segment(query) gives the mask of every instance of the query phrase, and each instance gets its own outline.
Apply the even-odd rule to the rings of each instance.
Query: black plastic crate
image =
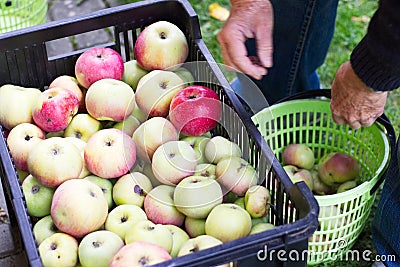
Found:
[[[45,44],[55,40],[101,29],[109,29],[113,34],[114,40],[101,46],[110,47],[121,53],[125,61],[132,59],[133,45],[139,32],[147,25],[160,20],[166,20],[175,24],[186,34],[190,49],[187,62],[202,62],[197,68],[191,69],[196,80],[205,81],[205,85],[217,91],[224,105],[221,123],[225,127],[217,127],[214,134],[226,136],[237,143],[243,151],[243,157],[251,163],[258,171],[261,183],[271,190],[273,208],[269,211],[270,221],[277,226],[261,233],[234,240],[212,248],[189,255],[172,259],[156,266],[212,266],[233,262],[238,266],[306,266],[307,256],[297,259],[289,257],[289,251],[296,250],[300,256],[307,250],[308,239],[318,227],[318,205],[314,197],[304,183],[292,184],[281,166],[251,120],[250,116],[244,109],[240,101],[231,88],[223,73],[211,55],[202,39],[198,17],[189,3],[183,0],[173,1],[144,1],[106,9],[88,14],[52,22],[0,35],[0,86],[7,83],[44,89],[56,77],[63,74],[74,75],[74,67],[76,59],[85,49],[75,51],[61,55],[49,56]],[[0,175],[5,188],[5,194],[10,207],[12,223],[18,224],[19,236],[23,243],[28,261],[31,266],[42,266],[32,231],[33,219],[28,215],[20,183],[11,157],[8,150],[3,128],[0,137]],[[286,251],[287,255],[279,254],[281,250]]]

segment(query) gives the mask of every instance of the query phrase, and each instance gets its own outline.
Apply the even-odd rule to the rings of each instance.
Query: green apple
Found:
[[[262,217],[256,218],[252,218],[252,226],[253,226],[259,223],[265,223],[269,222],[269,216],[268,214]]]
[[[50,210],[53,196],[56,189],[42,185],[34,176],[28,175],[24,180],[22,184],[22,188],[26,203],[28,212],[29,215],[37,217],[42,217],[50,214]]]
[[[177,257],[179,251],[182,245],[190,238],[188,234],[181,228],[175,225],[167,224],[164,226],[171,232],[173,240],[172,248],[170,254],[173,257]]]
[[[337,193],[345,192],[346,191],[350,190],[356,187],[357,185],[357,181],[353,180],[349,180],[351,181],[347,181],[339,185],[337,189]]]
[[[147,162],[143,164],[142,170],[141,172],[148,177],[151,182],[152,186],[155,187],[162,184],[155,176],[153,172],[151,163],[147,163]]]
[[[312,176],[313,182],[312,181],[313,187],[313,193],[317,195],[322,195],[333,194],[335,191],[333,186],[329,186],[322,182],[322,181],[319,176],[318,172],[318,168],[316,164],[310,171]]]
[[[206,234],[205,233],[205,224],[206,218],[197,218],[187,217],[185,218],[184,227],[185,231],[188,233],[191,238]]]
[[[214,179],[216,178],[216,165],[211,163],[203,163],[197,165],[195,171],[193,175],[202,176],[208,177]]]
[[[64,131],[64,137],[74,137],[80,139],[84,140],[83,141],[87,142],[92,135],[96,132],[102,129],[102,125],[100,121],[97,120],[88,114],[84,113],[78,113],[73,117],[71,121],[67,127]]]
[[[135,117],[133,115],[129,115],[127,118],[122,121],[118,122],[116,122],[113,126],[113,128],[116,128],[121,130],[128,134],[130,136],[132,136],[134,132],[139,126],[141,122]]]
[[[245,207],[246,211],[250,214],[252,218],[259,218],[265,216],[268,212],[270,208],[271,196],[269,190],[265,187],[260,185],[257,185],[250,187],[247,191],[245,195]]]
[[[188,239],[181,247],[181,248],[178,253],[178,256],[183,256],[213,247],[223,244],[224,243],[220,240],[212,236],[208,235],[201,235],[196,237]]]
[[[235,204],[229,203],[224,203],[215,207],[210,213],[207,217],[205,225],[205,230],[207,235],[210,235],[222,241],[222,242],[226,242],[247,236],[250,233],[252,226],[251,216],[249,214],[246,210]]]
[[[44,240],[48,237],[55,233],[59,232],[59,231],[55,225],[51,217],[51,215],[47,215],[38,220],[34,225],[32,230],[36,241],[39,246],[42,242]]]
[[[161,224],[155,224],[149,220],[144,220],[138,222],[131,227],[126,233],[125,238],[125,243],[127,244],[132,243],[138,241],[146,241],[157,245],[162,247],[169,253],[171,253],[173,245],[173,239],[172,234],[168,228]]]
[[[136,205],[140,207],[143,207],[144,200],[146,195],[153,187],[148,177],[143,174],[139,172],[130,172],[120,177],[114,185],[112,195],[113,195],[113,199],[116,205],[127,204],[131,204]]]
[[[125,245],[123,240],[116,234],[110,231],[104,230],[99,230],[90,233],[83,237],[79,244],[78,249],[79,263],[84,267],[108,267],[112,259],[117,252]]]
[[[78,241],[72,236],[65,233],[55,233],[44,240],[40,244],[38,248],[39,253],[43,266],[75,266],[78,261]]]
[[[47,132],[46,134],[46,138],[57,137],[64,137],[64,130],[60,130],[62,131],[51,132]]]
[[[123,204],[117,206],[110,211],[106,220],[105,225],[105,229],[111,231],[115,233],[125,241],[125,235],[128,230],[135,224],[140,221],[147,220],[147,216],[143,209],[136,205],[130,204]]]
[[[245,197],[238,197],[233,203],[239,206],[244,209],[245,209]]]
[[[273,224],[269,223],[260,223],[253,225],[249,234],[254,234],[262,232],[270,229],[276,227]]]
[[[182,66],[173,71],[184,81],[184,82],[186,85],[187,86],[194,84],[194,78],[191,72],[185,67]]]
[[[148,73],[148,71],[141,68],[139,64],[137,64],[137,61],[133,59],[128,61],[124,63],[124,71],[123,75],[122,80],[133,88],[133,90],[136,90],[139,81],[142,77]]]
[[[112,182],[108,179],[102,178],[98,176],[94,175],[89,175],[83,178],[83,179],[87,180],[91,182],[92,182],[100,187],[107,202],[109,211],[112,207],[113,207],[114,203],[112,195],[113,187],[113,186]]]
[[[195,151],[197,155],[197,164],[208,163],[208,161],[205,156],[205,148],[210,138],[203,136],[186,136],[181,139],[181,141],[184,141],[188,143]]]
[[[136,104],[132,113],[131,115],[138,119],[140,122],[141,123],[145,122],[148,118],[149,120],[148,114],[147,114],[140,109],[137,104]],[[134,102],[136,103],[136,101]]]
[[[237,144],[222,136],[213,136],[207,143],[204,151],[205,155],[205,159],[206,158],[208,162],[216,164],[223,158],[232,156],[241,157],[242,152],[240,147]]]
[[[174,192],[174,202],[177,209],[181,212],[187,216],[194,218],[206,218],[207,216],[214,207],[222,203],[223,195],[221,187],[217,181],[213,179],[207,177],[199,176],[190,176],[185,178],[180,182],[177,185]]]

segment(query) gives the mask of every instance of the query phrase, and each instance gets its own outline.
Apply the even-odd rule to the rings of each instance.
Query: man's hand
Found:
[[[364,84],[354,72],[349,61],[339,67],[332,85],[332,96],[330,105],[334,122],[341,124],[349,124],[353,129],[357,129],[363,126],[371,126],[379,116],[383,114],[388,92],[375,92]]]
[[[267,68],[272,67],[273,61],[272,57],[273,47],[273,9],[269,0],[247,0],[243,1],[237,0],[231,0],[232,5],[229,17],[219,33],[217,39],[221,46],[222,54],[225,64],[256,79],[261,79],[263,75],[267,75]],[[255,38],[257,50],[257,58],[248,58],[245,42],[247,38]]]

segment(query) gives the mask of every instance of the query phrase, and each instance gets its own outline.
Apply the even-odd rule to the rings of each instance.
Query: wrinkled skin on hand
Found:
[[[387,98],[387,92],[378,92],[374,91],[363,83],[355,73],[351,66],[350,62],[345,62],[339,67],[332,85],[331,100],[330,104],[333,120],[339,124],[349,124],[350,128],[357,129],[363,126],[371,126],[379,116],[383,114]]]
[[[231,0],[231,7],[230,16],[218,34],[217,39],[220,44],[223,58],[225,64],[233,68],[234,70],[242,72],[256,79],[261,79],[263,75],[267,75],[267,68],[272,67],[273,61],[272,57],[273,49],[273,9],[271,3],[267,0],[248,0],[244,1],[236,0]],[[258,58],[256,59],[248,57],[245,42],[249,38],[255,38],[256,41]]]

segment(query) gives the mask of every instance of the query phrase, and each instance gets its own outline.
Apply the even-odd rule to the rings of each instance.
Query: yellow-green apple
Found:
[[[174,70],[175,73],[178,74],[185,83],[187,87],[188,86],[193,85],[195,80],[193,75],[186,65],[186,63],[182,65],[180,65],[182,66]],[[191,64],[190,62],[189,64]]]
[[[88,141],[91,136],[92,135],[96,132],[102,129],[102,125],[100,121],[97,120],[88,114],[86,113],[79,113],[74,116],[69,124],[64,131],[63,134],[64,137],[74,137],[80,139],[81,139],[86,142]]]
[[[236,194],[232,192],[225,189],[223,189],[223,192],[226,192],[224,196],[223,201],[225,203],[233,203],[240,198],[239,197],[237,194]]]
[[[34,146],[46,138],[44,131],[34,124],[30,123],[21,123],[12,128],[9,133],[6,140],[12,157],[14,161],[15,166],[22,171],[28,172],[28,168],[27,161],[29,153]]]
[[[313,183],[313,193],[317,195],[324,195],[331,194],[335,193],[335,192],[334,188],[323,183],[319,176],[318,171],[318,165],[314,165],[314,167],[310,170],[313,180],[312,185]]]
[[[218,123],[221,117],[222,111],[222,104],[217,93],[213,90],[207,87],[199,85],[191,85],[176,93],[172,99],[170,104],[169,115],[170,120],[178,130],[185,135],[192,136],[199,136],[213,129]]]
[[[357,181],[355,180],[349,180],[351,181],[347,181],[339,185],[337,189],[336,193],[341,193],[352,189],[356,187],[357,185]]]
[[[205,157],[205,149],[206,145],[210,139],[209,137],[203,136],[186,136],[180,139],[180,140],[188,143],[192,146],[195,151],[197,155],[197,164],[209,163]]]
[[[160,185],[153,188],[146,196],[144,202],[143,208],[147,215],[148,219],[157,224],[170,224],[178,226],[182,226],[184,221],[185,217],[175,206],[173,198],[174,192],[175,187],[168,185]]]
[[[62,131],[51,132],[47,132],[46,134],[46,138],[55,137],[64,137],[64,130],[60,130]]]
[[[253,226],[259,223],[268,223],[269,221],[269,214],[266,214],[265,216],[257,218],[252,218],[252,226]]]
[[[135,93],[129,85],[122,81],[110,78],[106,78],[97,81],[90,86],[86,94],[85,100],[87,112],[93,117],[98,120],[106,120],[119,122],[122,121],[132,114],[135,104]]]
[[[295,183],[299,182],[304,181],[311,191],[312,190],[314,185],[313,182],[314,180],[312,176],[311,171],[307,169],[302,169],[297,167],[293,165],[287,165],[283,166],[283,168],[288,175],[288,176],[294,184]]]
[[[123,81],[132,87],[133,90],[136,90],[139,81],[142,77],[148,73],[148,71],[141,68],[135,59],[133,59],[124,63],[124,71],[123,75],[122,80]]]
[[[133,225],[126,233],[125,238],[125,243],[127,244],[132,243],[138,241],[147,241],[162,247],[169,253],[171,252],[173,243],[173,239],[172,234],[169,229],[162,224],[156,224],[148,220],[142,220]]]
[[[208,177],[214,179],[216,178],[216,165],[211,163],[203,163],[197,165],[195,171],[193,175],[202,176]]]
[[[155,176],[153,172],[151,163],[144,163],[142,168],[141,172],[148,177],[151,182],[152,186],[155,187],[161,184],[162,184]]]
[[[134,46],[134,51],[135,57],[139,65],[144,69],[149,70],[175,69],[185,62],[189,52],[187,40],[181,29],[171,22],[161,20],[148,25],[139,35]]]
[[[179,141],[169,141],[162,144],[157,148],[153,155],[152,160],[152,168],[153,172],[156,177],[162,184],[175,185],[179,183],[183,178],[193,175],[197,165],[197,155],[194,149],[186,142],[177,140]]]
[[[90,233],[83,237],[79,244],[78,249],[79,263],[84,267],[108,267],[115,254],[125,245],[123,240],[116,234],[110,231],[104,230],[99,230]]]
[[[30,174],[28,171],[23,171],[17,168],[16,167],[17,174],[20,182],[22,183],[25,178]]]
[[[180,182],[176,186],[174,193],[174,202],[177,209],[181,212],[187,216],[194,218],[206,218],[207,216],[214,207],[222,203],[223,195],[221,187],[217,181],[213,179],[207,177],[199,176],[190,176],[185,178]]]
[[[182,79],[178,75],[171,71],[163,70],[154,70],[151,71],[140,79],[136,89],[135,94],[136,103],[143,112],[149,117],[167,117],[169,113],[169,109],[171,101],[174,95],[180,91],[184,89],[185,85]]]
[[[127,204],[132,204],[141,207],[143,207],[144,200],[146,195],[151,191],[153,187],[148,177],[140,172],[130,172],[118,178],[116,182],[113,187],[113,199],[116,205]]]
[[[116,128],[121,130],[128,134],[130,136],[132,136],[134,132],[139,126],[141,123],[138,119],[131,114],[125,119],[123,121],[117,122],[113,125],[113,128]]]
[[[145,162],[150,163],[154,153],[157,148],[162,144],[169,141],[178,140],[178,133],[176,129],[173,125],[168,119],[161,117],[154,117],[149,119],[144,122],[137,128],[132,137],[136,145],[137,154],[140,159]]]
[[[141,123],[142,123],[148,119],[148,114],[147,114],[139,108],[139,107],[136,103],[136,98],[135,101],[135,106],[133,112],[132,111],[132,116],[136,117]]]
[[[17,125],[23,123],[33,123],[32,112],[33,106],[35,105],[41,93],[40,89],[34,88],[24,87],[11,84],[5,84],[0,87],[0,124],[7,129],[10,130]]]
[[[228,191],[231,191],[239,196],[244,196],[247,190],[252,186],[256,185],[258,181],[258,176],[257,172],[253,166],[249,162],[242,158],[235,156],[230,157],[226,157],[219,160],[216,166],[216,176],[217,181],[223,185]]]
[[[123,60],[120,54],[116,51],[110,48],[102,47],[94,47],[88,49],[79,56],[75,63],[75,76],[80,85],[87,89],[95,82],[102,79],[109,78],[121,80],[124,72],[124,65]]]
[[[344,153],[338,152],[331,152],[326,154],[322,157],[318,163],[318,171],[320,179],[326,184],[331,186],[343,183],[347,181],[356,179],[359,175],[360,171],[360,166],[357,160],[352,156]]]
[[[74,178],[78,178],[81,173],[84,164],[79,149],[71,142],[61,137],[52,137],[41,141],[35,146],[31,150],[28,156],[28,169],[29,173],[39,180],[40,183],[46,186],[52,187],[56,187],[65,181]]]
[[[101,177],[94,175],[87,175],[89,176],[85,176],[83,179],[87,180],[95,184],[100,187],[107,202],[109,211],[113,207],[114,203],[112,195],[113,185],[110,179],[101,178]]]
[[[143,209],[136,205],[130,204],[121,204],[112,209],[109,213],[105,223],[105,229],[113,232],[125,241],[125,236],[127,231],[135,224],[140,221],[147,220],[147,216]]]
[[[309,146],[308,146],[304,144],[293,143],[286,146],[285,146],[284,150],[282,154],[282,158],[284,165],[293,165],[301,169],[310,169],[314,166],[315,162],[315,158],[314,153]]]
[[[91,174],[87,167],[84,157],[84,149],[87,143],[81,139],[79,139],[75,137],[65,137],[65,139],[73,144],[77,147],[80,152],[80,153],[82,160],[83,163],[82,170],[78,178],[83,178]]]
[[[76,78],[72,76],[68,75],[61,75],[59,76],[58,76],[52,81],[48,87],[48,88],[59,87],[70,90],[77,96],[79,103],[79,108],[78,110],[82,112],[85,110],[84,93],[80,87],[78,82]]]
[[[242,153],[241,149],[238,144],[222,136],[213,136],[207,143],[204,151],[206,159],[211,163],[217,164],[221,159],[225,157],[232,156],[241,157]]]
[[[44,240],[40,244],[38,248],[39,253],[43,266],[76,266],[78,259],[78,241],[72,236],[65,233],[59,232],[61,233],[55,233]]]
[[[60,131],[65,129],[71,121],[73,117],[78,112],[79,104],[78,99],[72,91],[58,87],[53,87],[42,92],[38,98],[32,109],[32,116],[35,123],[38,126],[43,130],[47,132],[55,132]]]
[[[239,206],[244,209],[245,209],[245,198],[244,196],[242,197],[238,197],[233,203]]]
[[[53,196],[55,189],[53,188],[42,185],[35,177],[30,174],[24,180],[22,184],[22,189],[24,196],[27,208],[28,214],[32,216],[39,217],[43,217],[50,214],[50,210]]]
[[[205,230],[207,235],[210,235],[222,241],[222,242],[226,242],[247,236],[250,232],[252,227],[251,217],[249,213],[244,209],[237,205],[232,203],[224,203],[215,207],[210,213],[207,217],[205,225]]]
[[[110,267],[135,267],[150,266],[155,264],[164,262],[172,259],[171,255],[162,247],[148,242],[138,241],[126,245],[119,250],[110,263]]]
[[[190,238],[188,234],[181,228],[175,225],[168,224],[164,226],[171,232],[173,240],[172,248],[170,254],[173,258],[177,257],[179,251],[182,245]]]
[[[183,256],[213,247],[223,244],[224,243],[220,240],[212,236],[208,235],[202,235],[195,237],[188,240],[182,245],[180,251],[178,252],[178,256]]]
[[[271,198],[271,196],[269,190],[265,187],[261,185],[256,185],[251,187],[246,191],[245,196],[245,207],[246,211],[250,214],[252,218],[260,218],[265,216],[268,212],[270,208]]]
[[[81,179],[71,179],[60,184],[54,193],[51,208],[51,216],[57,228],[63,232],[79,238],[89,233],[99,229],[105,222],[108,214],[108,205],[106,200],[100,187],[87,180]]]
[[[131,137],[121,130],[113,128],[108,128],[106,129],[102,129],[93,134],[89,139],[84,150],[84,157],[88,170],[92,173],[103,178],[116,178],[128,173],[130,169],[134,166],[136,159],[136,149],[135,144]]]
[[[254,225],[253,225],[249,234],[254,234],[262,232],[270,229],[276,227],[273,224],[269,223],[259,223]]]
[[[50,214],[48,215],[43,217],[38,220],[34,225],[32,231],[34,235],[35,240],[38,246],[39,245],[40,245],[44,239],[45,240],[48,237],[55,233],[59,232],[52,219]]]
[[[206,234],[205,233],[205,224],[206,218],[198,218],[186,217],[184,223],[184,228],[185,230],[191,238]]]

